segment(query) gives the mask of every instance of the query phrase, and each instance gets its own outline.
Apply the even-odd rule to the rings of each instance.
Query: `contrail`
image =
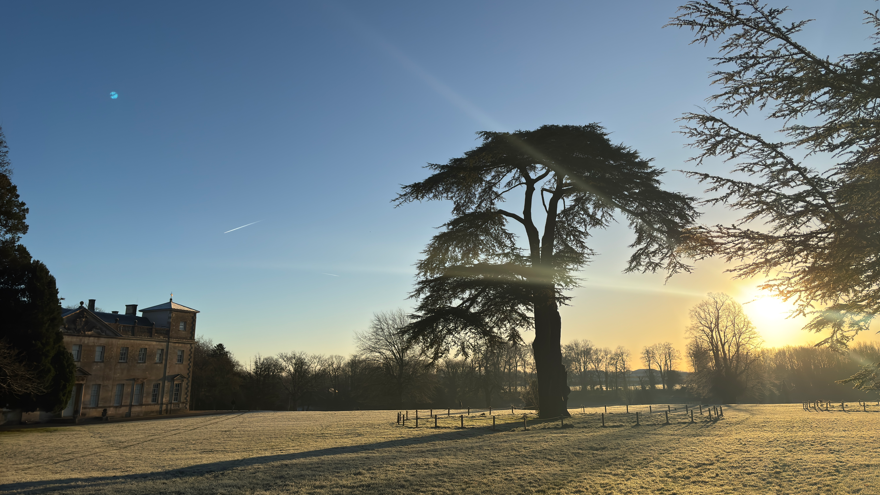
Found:
[[[244,228],[251,225],[261,222],[262,220],[254,222],[235,228],[228,231],[224,232],[224,234],[227,233]]]
[[[322,274],[334,277],[338,277],[338,275],[329,273],[326,273],[322,272]]]

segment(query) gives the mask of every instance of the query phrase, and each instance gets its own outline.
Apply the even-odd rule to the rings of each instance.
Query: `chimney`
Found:
[[[130,304],[126,305],[126,313],[124,314],[129,315],[136,316],[137,308],[138,304]]]
[[[114,314],[118,314],[119,312],[115,310],[110,313]]]
[[[88,310],[94,312],[95,310],[96,304],[96,300],[94,299],[89,299],[88,302]]]

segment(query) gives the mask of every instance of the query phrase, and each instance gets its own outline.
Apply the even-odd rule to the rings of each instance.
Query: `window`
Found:
[[[186,329],[186,323],[182,321],[179,324],[179,330],[181,331],[185,331]]]
[[[103,362],[104,360],[104,353],[105,347],[103,346],[96,346],[95,355],[95,362]]]
[[[75,343],[72,347],[72,351],[73,359],[75,362],[79,362],[81,358],[82,350],[82,345],[76,344]]]
[[[138,383],[134,385],[134,393],[132,405],[142,405],[143,387],[143,383]]]
[[[123,363],[127,362],[128,354],[128,347],[121,347],[120,351],[119,362]]]
[[[124,384],[117,384],[115,387],[113,403],[114,406],[121,406],[122,404],[124,392]]]
[[[155,362],[158,363],[162,363],[163,361],[164,353],[164,349],[158,349],[156,353],[156,358]]]
[[[91,390],[89,405],[92,407],[97,407],[99,403],[100,389],[100,384],[92,385]]]
[[[174,383],[173,390],[172,402],[180,402],[182,384],[180,383]]]
[[[147,349],[148,348],[140,348],[138,352],[138,357],[137,362],[139,363],[143,363],[146,361]]]
[[[184,361],[184,350],[178,350],[177,352],[177,356],[176,363],[178,364],[182,364]]]
[[[151,403],[157,403],[159,398],[160,389],[160,385],[159,383],[155,383],[152,388],[151,397]]]

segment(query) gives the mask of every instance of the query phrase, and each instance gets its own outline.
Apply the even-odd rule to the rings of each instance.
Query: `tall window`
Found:
[[[141,405],[143,396],[143,383],[138,383],[134,385],[134,390],[133,405]]]
[[[99,403],[100,389],[100,384],[94,384],[91,388],[90,398],[89,405],[92,407],[97,407]]]
[[[76,344],[75,343],[72,347],[72,351],[73,359],[75,362],[79,362],[81,358],[82,350],[82,345]]]
[[[104,360],[104,356],[105,346],[96,346],[95,355],[95,362],[103,362]]]
[[[147,349],[148,348],[140,348],[138,352],[138,357],[137,362],[139,363],[143,363],[146,361]]]
[[[180,402],[182,384],[180,383],[174,383],[173,390],[172,402]]]
[[[158,363],[162,363],[163,361],[164,353],[164,349],[158,349],[156,354],[156,358],[155,362]]]
[[[115,406],[121,406],[122,404],[124,392],[124,384],[118,384],[115,386],[113,404]]]
[[[160,385],[159,383],[155,383],[152,388],[151,397],[151,403],[157,403],[159,398],[160,389]]]
[[[186,329],[186,323],[182,321],[180,322],[179,323],[179,330],[181,331],[185,331]]]
[[[184,361],[184,350],[178,350],[177,353],[176,363],[178,364],[182,364]]]
[[[127,347],[121,347],[120,351],[119,362],[123,363],[127,362],[129,348]]]

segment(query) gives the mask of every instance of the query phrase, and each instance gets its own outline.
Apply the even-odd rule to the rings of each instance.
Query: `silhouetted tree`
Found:
[[[690,269],[677,256],[676,246],[681,228],[692,223],[696,213],[691,206],[692,198],[660,189],[661,171],[627,147],[610,143],[602,126],[595,124],[584,126],[544,126],[534,131],[480,132],[483,144],[444,165],[428,164],[434,174],[423,181],[407,185],[395,200],[396,205],[423,200],[451,200],[453,217],[430,242],[417,266],[419,278],[412,296],[419,300],[414,321],[405,328],[409,338],[428,350],[437,361],[453,348],[466,346],[468,341],[521,341],[521,328],[535,328],[534,348],[541,416],[549,417],[567,414],[568,385],[561,350],[561,321],[558,308],[569,299],[563,292],[578,285],[574,274],[586,264],[593,252],[587,245],[588,235],[612,222],[614,213],[623,214],[636,234],[626,272],[666,270],[669,275]],[[521,214],[500,207],[501,202],[514,198],[514,189],[520,193]],[[509,220],[521,228],[527,249],[521,249],[518,239],[506,226]],[[543,224],[532,215],[542,206]]]
[[[0,340],[0,396],[15,397],[26,395],[40,395],[45,392],[45,387],[42,379],[32,368],[25,363],[22,355],[10,346],[4,340]]]
[[[590,375],[590,358],[595,349],[592,343],[588,340],[575,340],[563,346],[563,361],[566,366],[568,371],[574,378],[581,390],[585,391],[592,382]]]
[[[789,9],[763,6],[756,0],[689,1],[668,25],[695,30],[694,44],[721,40],[720,56],[712,58],[721,68],[710,75],[722,90],[709,99],[716,104],[709,112],[684,114],[684,133],[701,153],[692,159],[698,164],[719,155],[735,163],[736,176],[719,176],[697,172],[688,173],[711,185],[709,190],[719,194],[707,203],[722,203],[744,213],[732,226],[701,227],[692,231],[693,248],[704,255],[719,255],[736,264],[730,269],[739,278],[776,274],[761,287],[786,300],[793,300],[799,313],[815,316],[805,329],[818,332],[830,329],[830,336],[822,342],[844,349],[857,333],[868,328],[873,316],[880,311],[880,206],[880,110],[876,104],[880,94],[874,73],[880,62],[880,50],[875,49],[840,56],[835,60],[817,55],[794,39],[808,20],[784,25],[779,17]],[[727,113],[735,118],[755,109],[764,111],[767,120],[776,122],[783,139],[775,141],[742,129],[717,114]],[[875,388],[879,363],[851,382],[858,386]],[[880,36],[880,20],[876,12],[865,11],[866,21]],[[823,171],[806,166],[805,159],[822,155]],[[752,228],[751,221],[760,221],[761,230]]]
[[[193,400],[191,408],[195,410],[220,410],[231,409],[233,399],[237,404],[245,405],[240,388],[245,373],[241,365],[221,342],[215,345],[211,340],[200,337],[196,342],[193,353],[193,374],[191,383]]]
[[[302,352],[279,353],[278,358],[284,368],[283,377],[281,383],[287,394],[288,400],[288,410],[298,410],[308,396],[316,391],[319,379],[321,356],[309,354]]]
[[[11,181],[11,169],[5,137],[0,128],[0,313],[4,322],[0,326],[0,340],[5,340],[9,355],[28,372],[24,375],[6,374],[7,384],[12,376],[23,377],[32,372],[39,380],[39,387],[10,386],[0,391],[0,405],[30,411],[38,409],[49,411],[61,409],[68,403],[74,382],[75,368],[72,356],[63,344],[61,309],[55,279],[44,264],[32,258],[25,247],[17,242],[29,230],[25,221],[28,210],[20,199],[16,187]],[[16,368],[7,368],[11,373]]]
[[[416,346],[403,335],[402,331],[410,321],[404,310],[376,313],[368,330],[364,332],[356,333],[356,345],[363,356],[380,370],[380,381],[396,400],[395,407],[402,407],[405,395],[416,400],[424,400],[431,395],[432,379],[430,373],[430,362],[422,358]]]
[[[737,397],[747,390],[749,374],[758,357],[757,351],[761,343],[760,338],[740,305],[728,295],[710,293],[707,299],[697,304],[690,312],[691,323],[688,330],[693,340],[690,349],[692,363],[696,364],[692,377],[695,389],[703,395],[713,395],[726,403],[736,403]]]
[[[649,349],[645,347],[646,351],[650,350],[650,356],[654,364],[658,369],[663,389],[674,388],[669,383],[668,377],[670,372],[674,369],[681,355],[679,351],[669,342],[664,342],[652,345]],[[643,360],[645,356],[643,351]]]
[[[280,397],[281,381],[284,371],[284,367],[278,358],[271,356],[265,357],[257,355],[254,359],[250,370],[246,377],[244,390],[248,406],[253,409],[266,409],[271,410],[278,409],[280,405]]]

